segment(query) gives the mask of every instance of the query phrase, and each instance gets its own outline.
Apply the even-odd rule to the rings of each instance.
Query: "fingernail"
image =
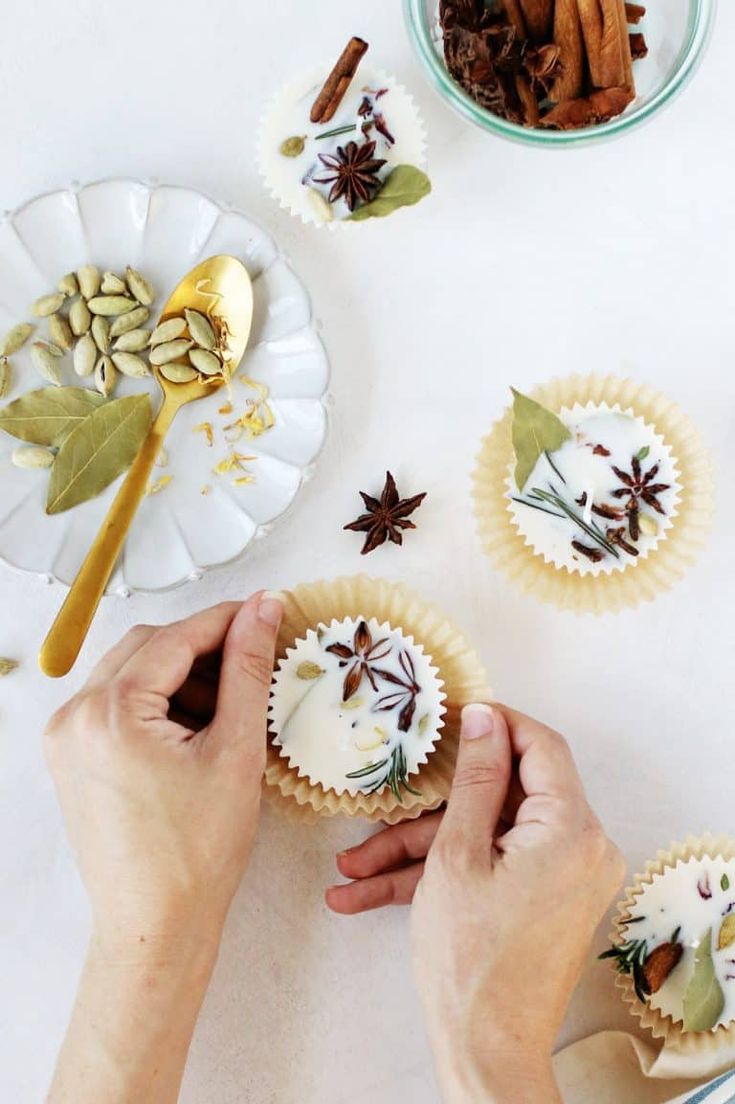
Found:
[[[260,619],[273,627],[279,627],[283,615],[284,601],[284,597],[282,593],[277,591],[265,591],[261,597],[258,609],[258,615]]]
[[[471,740],[487,736],[492,733],[494,725],[494,717],[492,707],[485,703],[473,703],[464,707],[462,714],[461,734],[464,739]]]

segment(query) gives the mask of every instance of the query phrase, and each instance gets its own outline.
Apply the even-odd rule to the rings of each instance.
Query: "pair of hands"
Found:
[[[226,914],[248,861],[257,826],[266,748],[266,709],[282,605],[277,595],[261,593],[242,605],[227,603],[165,628],[136,628],[101,661],[83,690],[56,714],[47,730],[46,749],[70,835],[92,903],[93,931],[90,953],[49,1101],[175,1101],[194,1024],[212,968]],[[550,1101],[557,1098],[550,1066],[553,1043],[593,934],[622,876],[622,861],[591,810],[565,740],[547,728],[505,707],[472,706],[464,711],[456,777],[447,810],[389,828],[337,857],[339,871],[352,882],[327,890],[327,903],[335,912],[348,913],[413,900],[411,929],[414,964],[441,1086],[448,1101],[503,1100]],[[119,1007],[109,999],[118,979]],[[112,1077],[120,1095],[109,1095]]]

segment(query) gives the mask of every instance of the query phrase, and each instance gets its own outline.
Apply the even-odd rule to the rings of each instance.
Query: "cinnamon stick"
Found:
[[[525,21],[521,7],[521,0],[502,0],[502,6],[511,25],[515,31],[520,41],[524,40],[527,36]]]
[[[577,99],[583,90],[584,58],[583,40],[577,0],[556,0],[554,12],[554,42],[559,47],[561,63],[563,67],[561,74],[555,80],[550,92],[550,98],[560,105],[563,101]]]
[[[603,76],[601,58],[601,54],[603,27],[603,18],[600,0],[577,0],[580,19],[592,85],[598,88],[603,86]]]
[[[632,58],[628,34],[624,0],[600,0],[603,24],[600,51],[600,76],[598,88],[623,88],[634,89],[632,66]]]
[[[551,32],[553,17],[553,0],[519,0],[529,37],[537,43],[548,43]]]
[[[639,32],[629,34],[631,53],[633,60],[639,60],[645,58],[648,53],[648,47],[644,35]]]
[[[312,123],[326,123],[332,119],[354,77],[361,60],[368,49],[368,43],[357,37],[352,37],[326,80],[311,109],[310,118]]]
[[[634,25],[638,25],[646,14],[646,10],[645,6],[635,3],[626,2],[625,6],[627,23]]]

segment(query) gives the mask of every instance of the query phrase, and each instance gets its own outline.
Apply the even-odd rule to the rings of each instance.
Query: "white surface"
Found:
[[[150,482],[169,475],[171,485],[142,501],[108,591],[124,595],[132,591],[159,591],[200,578],[207,569],[229,563],[254,540],[267,535],[310,476],[328,431],[325,398],[328,375],[327,355],[315,331],[309,294],[267,233],[238,211],[222,208],[202,193],[179,186],[150,186],[134,179],[111,179],[36,197],[0,224],[0,332],[27,317],[29,303],[56,287],[61,274],[90,262],[122,272],[130,262],[149,278],[158,292],[147,326],[155,326],[165,301],[184,274],[215,253],[239,256],[252,279],[253,321],[249,342],[230,391],[232,414],[218,413],[229,394],[220,389],[182,409],[166,437],[166,466],[157,469]],[[5,492],[0,506],[0,559],[8,564],[69,583],[74,579],[124,477],[117,480],[98,497],[73,510],[50,517],[44,511],[49,473],[19,470],[10,463],[15,439],[0,433],[0,478]],[[264,386],[275,425],[257,440],[235,439],[224,428],[246,412],[248,401],[263,397],[245,378]],[[29,359],[30,343],[12,358],[11,385],[5,398],[9,403],[43,384]],[[234,451],[250,458],[243,470],[255,477],[251,485],[235,486],[232,475],[217,476],[212,469]],[[155,380],[127,380],[120,374],[115,396],[148,391],[157,410],[161,390]],[[91,379],[79,380],[67,355],[58,364],[64,385],[95,387]],[[214,439],[209,443],[195,427],[209,422]],[[41,319],[34,336],[47,336],[47,327]],[[205,291],[198,305],[205,310],[211,306]]]
[[[656,121],[619,141],[579,151],[548,153],[514,146],[467,128],[435,99],[412,60],[395,0],[360,8],[337,1],[259,5],[223,0],[205,10],[188,0],[175,7],[130,0],[124,11],[87,0],[68,6],[31,0],[3,8],[0,119],[4,150],[0,205],[11,207],[42,190],[117,173],[177,180],[244,207],[275,234],[312,292],[334,369],[335,423],[320,469],[274,537],[240,564],[163,598],[105,601],[77,671],[64,684],[45,682],[35,668],[34,653],[63,595],[59,589],[1,570],[0,652],[20,656],[24,668],[0,685],[0,907],[0,1099],[17,1104],[41,1100],[66,1017],[84,945],[88,913],[40,754],[40,732],[47,715],[78,685],[93,659],[135,621],[173,619],[227,596],[360,569],[407,580],[451,613],[482,650],[498,695],[560,727],[570,738],[594,803],[635,870],[660,844],[707,827],[735,834],[732,794],[735,410],[732,180],[735,158],[730,90],[735,7],[723,2],[714,41],[693,85]],[[699,563],[673,592],[637,610],[598,620],[572,618],[518,594],[480,552],[469,507],[469,475],[480,438],[507,400],[509,382],[525,390],[551,374],[592,370],[628,372],[671,394],[701,427],[719,465],[720,498],[715,536]],[[333,851],[367,834],[366,827],[339,822],[303,829],[266,814],[250,872],[233,908],[219,964],[196,1037],[182,1099],[187,1104],[437,1104],[408,964],[406,911],[349,920],[328,915],[321,888],[334,876]],[[370,39],[375,62],[396,73],[417,96],[426,117],[434,195],[419,206],[350,235],[310,232],[261,192],[253,161],[254,130],[263,101],[312,57],[338,52],[352,32]],[[384,549],[361,561],[359,535],[340,530],[361,508],[356,490],[378,491],[388,465],[406,493],[430,492],[402,549]],[[631,1024],[605,967],[591,958],[563,1035],[570,1040],[602,1026]]]

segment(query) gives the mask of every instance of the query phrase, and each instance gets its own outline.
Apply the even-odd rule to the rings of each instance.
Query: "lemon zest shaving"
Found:
[[[171,483],[173,476],[171,475],[164,475],[154,482],[149,481],[146,487],[146,496],[154,495],[158,493]]]
[[[214,444],[214,433],[212,425],[210,422],[202,422],[193,427],[193,433],[202,433],[205,435],[209,448]]]

